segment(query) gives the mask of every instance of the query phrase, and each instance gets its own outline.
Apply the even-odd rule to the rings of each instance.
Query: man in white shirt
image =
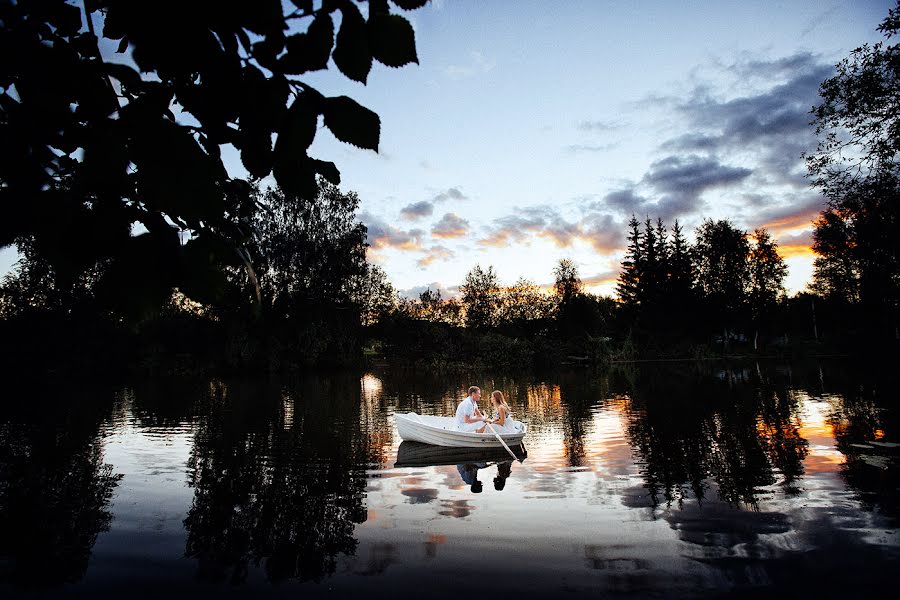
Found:
[[[481,390],[476,386],[471,386],[468,391],[468,396],[459,403],[456,413],[456,421],[458,430],[463,431],[476,431],[486,419],[479,409],[477,403],[481,396]]]

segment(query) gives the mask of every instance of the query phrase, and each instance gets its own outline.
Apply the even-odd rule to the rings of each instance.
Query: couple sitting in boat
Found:
[[[456,423],[459,431],[481,433],[513,433],[518,431],[517,424],[513,418],[501,391],[494,391],[491,395],[491,402],[497,415],[492,419],[488,418],[479,410],[478,403],[481,397],[481,390],[476,386],[471,386],[468,391],[468,396],[459,403],[456,413]]]

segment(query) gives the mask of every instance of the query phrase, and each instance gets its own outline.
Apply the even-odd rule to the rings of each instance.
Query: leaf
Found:
[[[330,14],[320,12],[316,16],[306,32],[289,36],[285,41],[286,54],[279,59],[279,64],[284,73],[296,74],[325,69],[329,58],[334,41],[334,25]]]
[[[318,98],[309,91],[297,97],[289,109],[287,119],[276,140],[274,152],[273,174],[281,187],[287,192],[305,198],[313,198],[317,192],[314,166],[305,152],[314,139],[318,118]]]
[[[103,27],[103,36],[109,39],[123,39],[126,35],[126,30],[130,24],[130,12],[131,8],[126,1],[121,3],[112,3],[106,10]]]
[[[325,98],[323,107],[324,123],[340,141],[362,148],[378,151],[378,147],[380,135],[380,119],[376,113],[362,106],[347,96],[341,96],[332,98]]]
[[[45,19],[56,28],[59,34],[67,37],[75,34],[81,29],[82,23],[81,8],[64,2],[56,2],[52,3],[46,2],[43,5],[43,10]]]
[[[117,48],[116,53],[120,54],[125,53],[128,47],[128,39],[124,37],[123,37],[120,42]]]
[[[279,133],[275,146],[275,155],[292,154],[305,154],[306,150],[311,144],[315,136],[319,112],[316,100],[311,93],[303,93],[296,98],[288,110],[287,118]]]
[[[276,159],[273,170],[273,174],[280,187],[288,194],[309,200],[314,199],[318,193],[318,186],[315,178],[316,173],[312,159],[304,154],[299,156],[295,155],[280,156]]]
[[[292,4],[302,11],[308,13],[312,12],[313,8],[313,4],[312,0],[291,0]]]
[[[329,161],[324,161],[316,159],[310,159],[313,167],[315,171],[323,176],[326,180],[335,185],[340,185],[341,180],[339,171],[334,163]]]
[[[264,67],[271,70],[277,63],[277,58],[284,48],[285,40],[284,36],[277,36],[269,35],[262,40],[253,44],[252,49],[254,58]]]
[[[181,218],[192,226],[199,228],[201,223],[220,213],[222,195],[218,184],[221,174],[217,168],[217,161],[206,154],[187,129],[160,118],[156,123],[149,120],[132,130],[132,137],[129,145],[133,152],[132,159],[138,168],[137,172],[139,200],[151,209],[163,212],[173,218]]]
[[[413,10],[418,9],[424,6],[430,0],[391,0],[395,5],[404,10]]]
[[[111,75],[127,88],[131,92],[135,93],[139,91],[142,83],[141,77],[135,70],[128,66],[123,64],[104,62],[103,66],[107,74]]]
[[[418,63],[415,44],[415,35],[411,24],[404,18],[398,15],[384,14],[371,15],[368,22],[369,42],[373,57],[381,63],[390,67],[400,67],[410,63]]]
[[[332,57],[339,70],[346,76],[351,79],[365,84],[372,65],[372,55],[369,45],[365,22],[357,7],[350,1],[341,6],[342,18],[340,29],[337,35],[336,45]]]
[[[271,140],[270,136],[264,132],[262,134],[256,133],[245,132],[242,137],[241,152],[241,160],[244,166],[253,177],[260,178],[266,177],[270,172],[272,168],[273,156]]]

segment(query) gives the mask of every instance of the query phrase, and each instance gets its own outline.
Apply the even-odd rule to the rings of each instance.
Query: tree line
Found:
[[[585,293],[574,264],[565,260],[556,267],[552,295],[526,279],[502,287],[493,268],[474,267],[460,285],[460,299],[443,299],[430,290],[415,300],[400,300],[383,271],[365,260],[366,230],[356,219],[359,197],[338,188],[339,174],[334,164],[306,156],[319,117],[341,141],[377,150],[380,125],[377,116],[346,97],[328,98],[297,77],[327,67],[329,59],[349,78],[365,82],[373,60],[395,67],[417,61],[411,26],[385,2],[372,3],[365,21],[353,2],[272,6],[268,12],[230,8],[219,14],[199,8],[184,12],[163,44],[157,32],[172,25],[151,3],[107,0],[78,7],[54,0],[0,5],[3,33],[9,57],[0,72],[0,132],[5,141],[0,169],[0,196],[4,201],[0,245],[15,244],[22,258],[0,289],[0,365],[99,370],[129,361],[148,369],[193,369],[212,364],[259,369],[347,363],[381,348],[399,358],[454,363],[480,357],[520,365],[631,356],[758,350],[799,338],[845,347],[894,348],[899,344],[900,263],[897,244],[900,239],[900,48],[891,42],[900,28],[900,3],[879,26],[886,40],[856,49],[819,88],[823,103],[812,110],[819,145],[806,159],[811,181],[828,201],[814,228],[815,274],[808,292],[784,298],[785,266],[768,231],[743,232],[728,221],[704,221],[689,244],[678,223],[631,219],[616,301]],[[221,145],[237,148],[251,179],[229,177],[221,163]],[[120,53],[130,49],[134,66],[108,62],[99,51],[98,37],[117,42]],[[393,1],[401,11],[420,7],[422,0]],[[278,185],[262,190],[258,179],[272,173]],[[99,36],[92,23],[99,12],[105,17]],[[193,116],[200,125],[188,124],[174,113]],[[332,14],[341,13],[340,29],[335,32]],[[284,34],[299,23],[305,31]]]

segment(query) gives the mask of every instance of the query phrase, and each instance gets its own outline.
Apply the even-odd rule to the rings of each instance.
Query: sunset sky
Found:
[[[810,221],[821,208],[821,198],[809,187],[800,153],[815,146],[808,110],[817,102],[817,86],[833,72],[833,65],[860,44],[881,39],[875,28],[894,3],[890,1],[690,2],[534,2],[442,0],[406,15],[415,26],[420,64],[394,70],[375,65],[366,86],[345,79],[333,68],[305,79],[328,95],[348,94],[382,116],[381,153],[358,150],[337,141],[321,127],[310,154],[338,163],[343,179],[342,188],[360,193],[362,221],[369,227],[370,259],[383,267],[398,289],[412,295],[430,286],[452,291],[475,264],[494,266],[504,284],[523,276],[543,285],[552,282],[552,267],[562,257],[572,258],[592,291],[611,294],[624,247],[625,224],[631,215],[679,219],[689,233],[704,218],[729,218],[742,228],[767,227],[776,237],[789,264],[788,292],[802,290],[811,274]],[[8,269],[16,254],[8,249],[0,253],[0,273]],[[243,172],[233,152],[227,164],[235,176]]]

